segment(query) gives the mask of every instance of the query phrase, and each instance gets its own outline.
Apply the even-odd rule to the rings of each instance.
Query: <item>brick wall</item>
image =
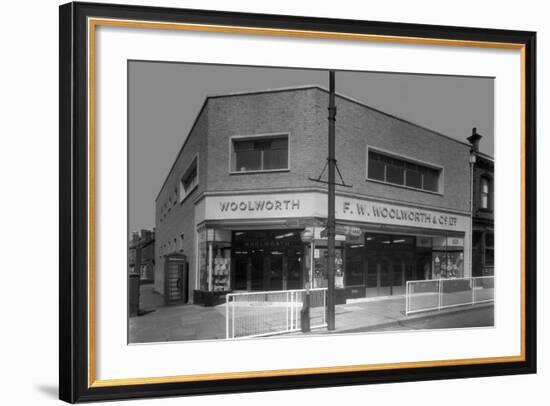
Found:
[[[193,202],[206,188],[207,170],[208,166],[207,159],[206,143],[208,131],[208,106],[205,105],[198,117],[187,139],[182,133],[182,144],[185,143],[176,160],[156,200],[156,230],[155,251],[157,256],[155,264],[155,290],[164,294],[164,261],[163,256],[170,253],[177,253],[186,255],[189,263],[189,278],[188,293],[191,298],[194,285],[195,253],[196,234],[195,229],[195,206]],[[178,195],[176,203],[172,205],[169,212],[163,218],[161,209],[166,201],[178,191],[181,178],[198,153],[198,173],[199,183],[197,188],[180,203]],[[183,249],[181,249],[181,237],[183,233]],[[174,248],[174,239],[177,240]]]
[[[324,166],[327,154],[327,119],[328,93],[318,88],[310,88],[291,91],[234,96],[211,99],[209,103],[209,130],[208,151],[211,161],[208,171],[208,191],[239,190],[265,188],[310,187],[319,185],[308,180],[309,176],[316,177]],[[405,202],[465,211],[469,210],[469,146],[415,125],[339,97],[337,101],[336,141],[336,157],[345,181],[353,185],[353,189],[342,190]],[[444,167],[443,194],[435,194],[367,181],[366,176],[367,145]],[[236,135],[249,135],[278,132],[290,134],[290,171],[286,172],[250,174],[229,174],[229,137]]]

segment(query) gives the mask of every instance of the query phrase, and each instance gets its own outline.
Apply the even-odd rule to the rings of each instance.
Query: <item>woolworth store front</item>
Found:
[[[197,243],[196,248],[195,301],[200,303],[205,295],[221,296],[229,291],[268,291],[323,287],[327,286],[326,194],[318,189],[306,192],[237,195],[225,194],[203,196],[196,204]],[[467,213],[459,213],[412,205],[399,204],[356,196],[336,195],[337,235],[336,239],[335,282],[340,301],[352,298],[383,296],[403,294],[407,280],[467,277],[471,274],[470,258],[471,218]]]

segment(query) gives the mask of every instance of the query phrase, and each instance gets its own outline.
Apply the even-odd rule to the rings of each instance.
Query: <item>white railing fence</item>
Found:
[[[305,289],[295,290],[252,292],[226,294],[226,338],[246,338],[294,332],[301,330],[301,314],[306,293]],[[327,288],[309,289],[310,329],[326,327],[326,300]]]
[[[445,279],[408,281],[406,285],[406,315],[419,312],[443,309],[453,307],[494,301],[494,276],[486,276],[484,277],[477,277]]]

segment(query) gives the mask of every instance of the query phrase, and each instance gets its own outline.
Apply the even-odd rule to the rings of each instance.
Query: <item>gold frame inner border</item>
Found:
[[[217,380],[229,379],[259,378],[304,375],[375,371],[398,369],[504,363],[525,361],[525,179],[525,146],[526,142],[525,103],[525,44],[517,43],[460,40],[437,38],[409,37],[335,32],[315,31],[220,25],[195,24],[100,18],[89,18],[87,23],[88,123],[88,269],[87,277],[88,293],[88,388]],[[521,218],[520,255],[521,259],[520,280],[520,325],[521,349],[519,355],[512,356],[391,363],[288,369],[200,374],[100,380],[95,380],[95,358],[94,271],[94,234],[95,149],[95,29],[100,26],[205,32],[326,39],[332,39],[444,46],[453,46],[520,50],[520,72],[521,94],[520,109],[521,136],[520,161]]]

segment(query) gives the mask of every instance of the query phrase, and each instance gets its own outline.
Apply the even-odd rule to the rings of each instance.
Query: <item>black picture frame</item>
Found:
[[[59,10],[60,24],[59,44],[60,54],[59,120],[60,128],[60,199],[59,214],[60,218],[59,329],[60,399],[71,403],[75,402],[185,395],[228,393],[351,385],[536,373],[536,36],[535,32],[334,19],[135,6],[75,2],[62,5]],[[90,290],[88,285],[87,272],[90,258],[88,254],[88,206],[91,202],[86,185],[88,180],[87,143],[88,110],[87,77],[88,56],[87,51],[88,28],[87,21],[88,17],[179,23],[187,23],[337,33],[345,33],[446,40],[517,44],[524,51],[524,189],[524,224],[525,234],[523,263],[524,269],[524,358],[518,361],[344,372],[205,380],[197,381],[146,383],[110,386],[93,386],[89,376],[89,318],[88,307]]]

